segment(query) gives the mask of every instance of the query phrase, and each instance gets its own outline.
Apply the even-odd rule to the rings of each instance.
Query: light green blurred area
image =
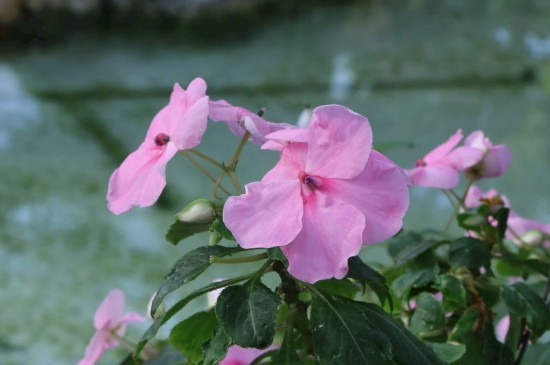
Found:
[[[206,244],[207,236],[200,235],[173,247],[162,238],[177,211],[196,198],[211,198],[211,183],[183,159],[174,159],[168,166],[168,190],[159,205],[115,216],[106,209],[105,196],[108,177],[126,155],[140,144],[151,119],[167,102],[174,81],[185,85],[197,75],[206,79],[211,99],[223,99],[254,111],[266,106],[266,119],[294,123],[304,106],[340,103],[370,118],[377,146],[392,145],[384,152],[403,167],[412,167],[414,162],[461,127],[466,134],[481,128],[494,143],[509,145],[515,157],[512,166],[503,177],[482,182],[484,188],[494,187],[507,196],[519,215],[549,223],[550,125],[550,5],[539,1],[513,1],[479,4],[475,1],[443,2],[417,0],[397,3],[379,1],[316,5],[293,16],[271,19],[241,40],[230,42],[187,42],[185,34],[142,38],[114,32],[98,37],[76,32],[68,41],[47,46],[35,45],[0,53],[0,306],[0,364],[75,364],[93,332],[92,319],[96,307],[111,288],[119,287],[127,294],[127,308],[145,314],[148,301],[172,264],[190,248]],[[443,228],[452,213],[448,203],[439,191],[413,188],[411,206],[405,222],[406,229]],[[238,166],[242,183],[258,180],[274,165],[278,154],[249,145]],[[239,141],[223,125],[211,124],[199,150],[226,161]],[[254,267],[214,266],[201,277],[202,283],[244,272]],[[374,246],[362,255],[371,266],[388,260],[382,248]],[[109,364],[121,359],[120,354],[111,350],[99,364]],[[147,325],[129,327],[129,338],[137,340]],[[206,306],[206,299],[194,301],[184,315]],[[177,293],[190,292],[201,283],[192,283]],[[168,296],[167,305],[175,301],[178,293]]]

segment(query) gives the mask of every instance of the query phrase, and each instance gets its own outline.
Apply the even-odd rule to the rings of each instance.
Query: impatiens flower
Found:
[[[185,90],[175,83],[169,104],[160,111],[154,118],[147,132],[145,139],[136,151],[130,154],[110,177],[107,197],[109,209],[114,213],[118,214],[128,211],[135,205],[143,207],[155,204],[166,184],[165,171],[166,164],[178,151],[193,148],[199,144],[206,129],[208,113],[208,98],[205,94],[206,90],[206,83],[201,78],[195,78]]]
[[[313,112],[307,131],[307,142],[294,141],[282,150],[280,162],[260,181],[246,185],[246,194],[228,199],[225,205],[223,214],[225,223],[232,232],[241,246],[248,249],[280,246],[289,262],[288,271],[298,279],[311,283],[332,277],[343,278],[348,272],[348,259],[358,254],[362,244],[370,244],[382,241],[394,235],[402,227],[402,220],[409,203],[407,178],[401,169],[385,156],[372,149],[372,133],[370,125],[366,118],[340,105],[329,105],[316,108]]]
[[[494,146],[488,138],[484,137],[483,132],[478,130],[471,133],[466,139],[464,145],[470,147],[477,148],[483,152],[483,157],[479,162],[465,170],[466,175],[471,179],[474,180],[485,178],[497,177],[503,174],[508,168],[512,160],[512,153],[506,145],[498,145]]]
[[[257,358],[265,352],[271,349],[270,348],[261,350],[254,348],[243,348],[234,344],[233,346],[229,347],[227,354],[223,360],[218,365],[249,365]]]
[[[251,133],[250,141],[260,146],[267,141],[265,136],[278,130],[290,128],[295,128],[295,126],[285,123],[278,123],[268,122],[257,114],[244,108],[233,106],[224,100],[210,101],[210,107],[209,118],[216,122],[225,122],[228,126],[231,132],[237,136],[242,137],[246,131]]]
[[[483,156],[483,151],[476,148],[464,146],[455,148],[462,138],[462,132],[459,128],[455,134],[451,136],[448,140],[431,151],[423,158],[416,161],[415,168],[406,170],[406,172],[410,178],[411,184],[415,185],[445,189],[450,189],[458,185],[459,179],[459,172],[478,163]]]
[[[123,314],[125,303],[124,293],[118,289],[113,289],[105,298],[96,311],[94,318],[94,325],[96,331],[86,348],[84,358],[79,361],[78,365],[94,365],[106,350],[117,347],[120,343],[120,339],[124,336],[126,325],[133,322],[141,322],[145,320],[142,316],[135,312]]]

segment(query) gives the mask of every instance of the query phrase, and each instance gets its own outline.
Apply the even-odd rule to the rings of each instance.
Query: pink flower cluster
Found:
[[[482,131],[474,131],[467,137],[463,146],[456,147],[463,137],[460,129],[445,142],[441,144],[431,151],[423,158],[416,161],[414,168],[406,170],[410,178],[411,184],[415,185],[445,189],[453,189],[459,182],[459,173],[464,170],[469,179],[474,180],[500,176],[507,170],[513,158],[508,147],[504,145],[493,145],[489,139],[485,137]]]
[[[226,123],[234,134],[242,136],[249,131],[251,141],[265,148],[281,151],[281,160],[261,181],[246,185],[246,194],[228,198],[223,213],[224,221],[243,248],[267,248],[280,246],[289,261],[289,272],[299,279],[310,282],[333,277],[342,278],[348,272],[347,260],[358,253],[363,244],[379,242],[393,236],[402,227],[402,220],[409,203],[407,175],[399,167],[379,152],[372,150],[372,132],[368,119],[342,106],[330,105],[319,107],[313,111],[307,128],[299,128],[289,124],[269,122],[244,108],[233,106],[223,100],[211,102],[206,94],[206,83],[199,78],[192,81],[186,91],[176,84],[168,105],[156,115],[141,146],[126,159],[110,178],[107,197],[109,209],[116,214],[128,211],[136,204],[142,207],[152,205],[158,198],[166,184],[165,165],[179,151],[190,149],[198,145],[206,128],[208,118]]]

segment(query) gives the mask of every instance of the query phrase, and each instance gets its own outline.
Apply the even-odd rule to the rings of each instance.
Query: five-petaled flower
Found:
[[[120,339],[124,336],[126,325],[133,322],[141,322],[145,320],[142,316],[135,312],[123,314],[125,303],[124,293],[119,289],[112,289],[97,309],[94,318],[94,326],[96,331],[85,350],[85,356],[79,361],[77,365],[94,365],[106,350],[117,347],[120,343]]]
[[[509,148],[505,145],[493,145],[489,138],[485,137],[482,131],[478,130],[471,133],[465,140],[464,145],[470,147],[477,148],[483,152],[483,157],[479,162],[465,170],[466,175],[472,180],[477,180],[483,178],[497,177],[503,174],[507,170],[511,163],[512,159],[512,154]]]
[[[199,144],[206,129],[209,108],[208,104],[209,98],[205,95],[206,89],[206,83],[200,78],[195,78],[185,90],[175,83],[169,104],[160,111],[154,118],[147,132],[146,137],[138,149],[129,155],[111,176],[107,193],[108,207],[113,213],[118,214],[128,211],[135,205],[143,207],[155,204],[166,184],[165,169],[167,162],[180,150],[191,149]]]
[[[447,141],[441,144],[431,151],[423,158],[416,161],[414,168],[406,170],[412,184],[427,187],[446,189],[453,189],[459,182],[459,172],[464,170],[474,165],[480,161],[483,156],[483,151],[477,148],[465,146],[455,148],[462,138],[462,132],[459,128],[455,134],[450,137]]]
[[[402,220],[409,203],[409,196],[407,178],[403,171],[384,155],[372,149],[372,131],[367,119],[343,106],[329,105],[315,108],[307,129],[307,142],[292,142],[282,149],[280,162],[259,181],[246,185],[246,194],[228,199],[223,211],[224,221],[243,248],[266,248],[280,246],[289,262],[288,271],[298,279],[311,283],[332,277],[342,278],[348,273],[348,259],[358,254],[362,245],[379,242],[393,236],[402,226]]]

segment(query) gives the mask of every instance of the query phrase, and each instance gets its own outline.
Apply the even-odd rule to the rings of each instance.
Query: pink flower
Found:
[[[500,319],[495,328],[495,332],[497,340],[502,343],[505,343],[506,336],[508,332],[510,324],[510,317],[511,316],[507,315]]]
[[[508,168],[512,160],[512,153],[506,145],[498,145],[494,146],[488,138],[484,137],[483,132],[478,130],[471,133],[466,139],[464,145],[470,147],[477,148],[483,152],[483,157],[479,162],[465,170],[466,175],[471,179],[477,179],[495,177],[502,175]]]
[[[84,358],[79,361],[78,365],[91,365],[95,364],[105,351],[119,345],[119,338],[124,336],[126,324],[133,322],[143,322],[145,319],[137,313],[131,312],[123,315],[123,311],[125,304],[124,293],[118,289],[113,289],[105,298],[96,311],[94,318],[94,325],[96,332],[91,339],[86,349]]]
[[[461,147],[455,148],[462,138],[462,132],[459,128],[455,134],[451,136],[448,140],[431,151],[423,158],[419,160],[415,163],[415,168],[406,170],[412,184],[421,186],[448,189],[455,187],[459,181],[459,172],[478,163],[481,159],[483,155],[482,151],[476,148],[470,147]]]
[[[250,141],[260,146],[267,141],[266,135],[281,129],[295,128],[295,126],[285,123],[275,123],[267,121],[253,112],[241,107],[237,107],[233,106],[224,100],[210,101],[210,107],[209,118],[216,122],[225,122],[228,126],[231,132],[241,138],[247,130],[251,133]]]
[[[243,348],[234,344],[233,346],[229,347],[227,354],[223,360],[218,365],[249,365],[254,360],[265,352],[271,349],[270,348],[261,350],[254,348]]]
[[[199,144],[206,128],[208,112],[208,98],[205,94],[206,90],[206,83],[200,78],[196,78],[189,85],[187,91],[175,83],[169,104],[160,111],[154,118],[144,140],[137,150],[130,154],[110,177],[107,197],[109,209],[114,213],[118,214],[128,211],[135,205],[143,207],[149,206],[155,203],[166,185],[165,170],[166,164],[178,151],[193,148]]]
[[[332,277],[341,278],[346,275],[348,258],[357,255],[362,245],[379,242],[392,236],[402,227],[402,220],[409,203],[407,178],[401,169],[385,156],[372,149],[372,131],[367,119],[340,105],[327,105],[314,109],[307,131],[307,142],[293,142],[283,149],[280,160],[274,168],[265,175],[261,182],[254,182],[246,186],[246,194],[228,199],[224,208],[224,221],[243,248],[264,248],[280,246],[289,262],[288,271],[298,279],[311,283]]]

